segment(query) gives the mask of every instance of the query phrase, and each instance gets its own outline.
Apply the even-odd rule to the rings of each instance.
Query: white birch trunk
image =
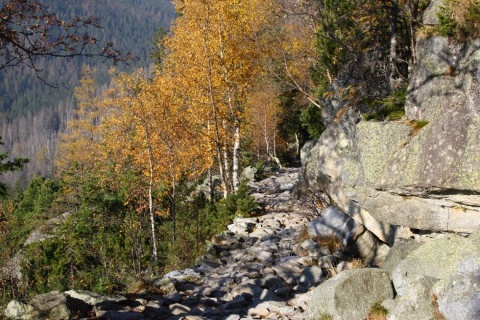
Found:
[[[238,124],[235,125],[234,134],[234,143],[232,161],[232,181],[234,193],[238,191],[239,181],[239,161],[240,139],[240,130]]]
[[[149,212],[151,228],[152,244],[152,260],[156,263],[158,260],[158,255],[156,235],[155,222],[155,215],[153,207],[153,182],[154,184],[153,175],[153,156],[150,144],[148,147],[149,165],[149,171],[150,175],[148,192]]]

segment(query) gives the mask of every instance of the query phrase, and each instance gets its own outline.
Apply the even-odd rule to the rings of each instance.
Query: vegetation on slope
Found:
[[[106,88],[95,76],[98,69],[86,66],[75,92],[77,108],[63,135],[55,180],[35,178],[25,193],[2,203],[3,225],[0,242],[10,244],[1,252],[0,259],[4,265],[15,252],[22,250],[23,284],[8,276],[1,279],[6,298],[65,288],[89,289],[104,293],[127,290],[130,283],[174,269],[191,265],[210,237],[224,228],[233,217],[249,215],[255,206],[242,181],[240,172],[249,165],[258,167],[279,166],[298,157],[298,150],[304,141],[321,133],[322,98],[328,98],[337,74],[345,71],[344,65],[353,57],[375,53],[388,64],[384,85],[389,88],[387,95],[361,96],[368,83],[356,82],[356,90],[343,90],[350,104],[370,102],[381,121],[389,116],[381,111],[391,106],[396,112],[400,109],[405,95],[402,85],[408,78],[408,64],[414,61],[414,32],[424,1],[315,1],[309,2],[265,0],[235,1],[235,6],[212,0],[185,0],[175,2],[179,16],[168,33],[157,40],[157,66],[153,75],[143,71],[131,73],[113,71],[113,82]],[[26,246],[25,239],[45,221],[66,212],[70,213],[68,221],[54,229],[55,236]],[[111,2],[107,5],[135,4],[135,1]],[[137,3],[136,10],[149,7],[143,3]]]
[[[76,56],[71,59],[56,59],[52,57],[35,56],[34,60],[40,73],[26,66],[2,69],[0,73],[0,127],[6,148],[13,156],[30,158],[32,160],[21,173],[7,174],[1,179],[11,185],[19,182],[23,188],[36,173],[52,177],[59,133],[65,130],[66,121],[73,116],[74,107],[73,90],[79,83],[82,65],[97,66],[96,80],[103,86],[107,86],[110,78],[108,71],[112,64],[102,58]],[[96,17],[101,28],[90,26],[80,29],[81,33],[86,32],[97,40],[97,48],[108,43],[125,55],[129,53],[139,60],[132,59],[129,66],[121,62],[117,67],[129,72],[138,68],[152,65],[152,61],[147,58],[153,49],[152,38],[160,28],[167,28],[175,13],[169,0],[149,0],[141,1],[129,0],[115,1],[105,0],[93,1],[53,0],[51,1],[35,1],[44,4],[44,10],[50,13],[55,13],[58,19],[68,22],[80,17],[87,20]],[[43,81],[38,80],[37,75],[41,77]]]

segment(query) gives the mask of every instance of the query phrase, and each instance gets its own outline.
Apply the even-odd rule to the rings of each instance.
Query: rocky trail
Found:
[[[293,195],[298,179],[299,169],[286,169],[266,179],[248,184],[253,196],[262,209],[252,218],[236,218],[227,230],[215,236],[193,268],[173,271],[159,278],[144,280],[132,293],[103,296],[93,292],[74,290],[37,295],[26,302],[12,299],[4,313],[7,318],[27,320],[40,319],[59,320],[78,319],[143,320],[219,320],[278,319],[283,320],[324,319],[347,320],[352,319],[425,320],[436,319],[461,320],[480,319],[479,266],[480,229],[468,236],[446,233],[425,232],[409,233],[397,238],[393,247],[379,243],[366,228],[334,206],[327,207],[316,217],[319,210],[295,199]],[[355,255],[364,259],[350,259]],[[364,267],[367,261],[372,268]]]
[[[6,315],[11,316],[26,314],[45,316],[51,319],[64,319],[64,313],[78,313],[80,318],[93,317],[105,319],[227,319],[304,319],[305,301],[304,295],[312,286],[316,286],[324,279],[325,271],[318,259],[303,253],[308,249],[300,243],[300,239],[305,238],[308,210],[295,200],[292,193],[298,178],[299,169],[286,169],[279,173],[259,182],[251,182],[249,186],[254,197],[264,212],[256,217],[235,219],[225,232],[214,237],[208,246],[204,255],[197,260],[197,266],[191,269],[174,271],[148,283],[145,289],[135,294],[106,297],[90,292],[80,291],[54,292],[34,297],[28,304],[12,301],[7,308]],[[336,258],[330,252],[326,252],[325,267]]]

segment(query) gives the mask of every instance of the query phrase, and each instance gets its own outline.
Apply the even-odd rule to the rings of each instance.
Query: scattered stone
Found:
[[[169,306],[169,310],[170,309],[172,314],[175,315],[187,314],[190,310],[190,308],[184,305],[178,303],[174,303]]]
[[[382,300],[390,315],[389,320],[419,319],[434,312],[441,312],[448,319],[478,319],[478,289],[479,257],[469,255],[480,243],[480,230],[467,238],[451,235],[415,234],[416,240],[398,240],[392,249],[385,245],[377,246],[362,226],[347,216],[341,215],[333,208],[326,210],[322,217],[324,225],[317,220],[311,225],[314,230],[329,230],[327,234],[342,235],[342,244],[347,244],[347,248],[322,247],[317,240],[310,237],[302,240],[307,223],[304,213],[306,209],[283,190],[296,180],[296,170],[289,169],[285,172],[250,186],[263,194],[258,202],[269,205],[272,211],[258,217],[235,219],[230,230],[215,236],[194,268],[169,272],[162,277],[151,280],[147,287],[154,287],[156,294],[144,292],[126,296],[119,295],[106,297],[89,291],[70,290],[64,293],[58,292],[37,296],[26,302],[11,301],[4,313],[6,317],[25,320],[42,319],[62,320],[74,317],[119,320],[147,319],[184,320],[246,320],[261,319],[292,320],[315,319],[319,312],[331,314],[336,319],[365,319],[371,305]],[[384,269],[357,269],[362,262],[350,259],[349,253],[355,245],[367,251],[371,249],[382,263],[386,255]],[[395,288],[400,294],[394,299],[389,273],[393,274]],[[433,253],[428,257],[423,248],[428,245]],[[440,261],[441,266],[432,266],[431,260]],[[454,256],[453,261],[445,260],[445,256]],[[434,295],[437,305],[431,304]],[[289,211],[283,211],[288,205]]]
[[[39,311],[37,310],[32,306],[21,302],[16,300],[13,300],[8,303],[6,310],[4,311],[4,315],[8,318],[24,320],[37,318],[39,315]]]

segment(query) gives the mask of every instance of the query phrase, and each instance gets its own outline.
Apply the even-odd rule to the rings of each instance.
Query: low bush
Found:
[[[390,95],[384,98],[380,99],[372,99],[368,101],[365,101],[368,107],[372,112],[365,114],[364,117],[365,120],[384,121],[391,121],[400,120],[405,114],[405,103],[407,91],[407,87],[405,86],[395,91]]]
[[[476,38],[480,37],[480,0],[444,0],[443,5],[438,13],[438,16],[440,24],[435,28],[441,35],[457,39],[458,40],[463,41],[467,39]]]

